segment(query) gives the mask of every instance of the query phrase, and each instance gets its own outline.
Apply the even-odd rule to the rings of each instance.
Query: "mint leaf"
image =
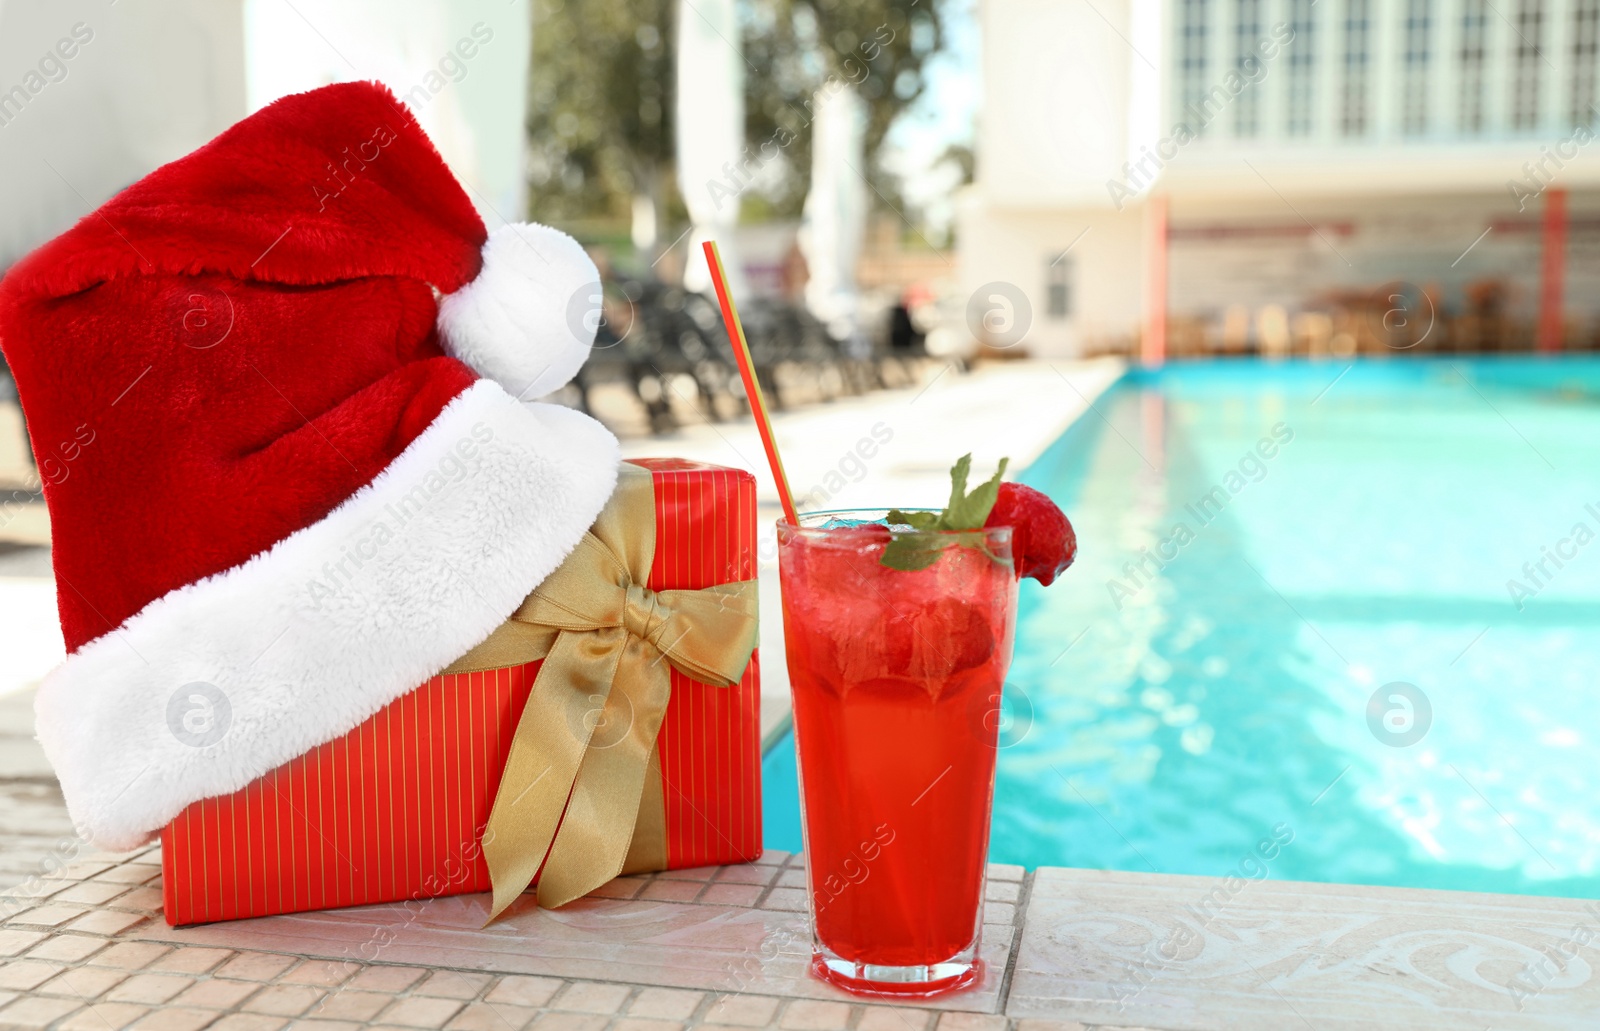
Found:
[[[995,475],[968,494],[958,496],[953,492],[950,504],[942,515],[942,528],[949,530],[972,530],[982,528],[997,499],[998,488],[1009,460],[1002,457]],[[952,471],[953,482],[958,483],[964,493],[967,469],[970,465],[970,455],[963,458]]]
[[[971,492],[966,491],[973,458],[970,453],[958,460],[951,470],[952,488],[949,504],[941,513],[907,512],[897,509],[890,510],[886,517],[889,524],[908,525],[923,533],[916,535],[895,535],[879,560],[883,566],[909,572],[929,568],[945,550],[958,542],[930,535],[926,532],[978,530],[982,528],[997,500],[999,486],[1009,460],[1003,457],[994,475]],[[981,541],[975,545],[987,552]]]
[[[913,572],[925,569],[934,564],[946,548],[950,546],[949,542],[935,537],[902,535],[894,537],[886,547],[880,559],[880,565],[903,571]]]
[[[941,517],[941,513],[922,511],[907,512],[897,509],[892,509],[887,513],[886,520],[890,525],[909,525],[919,530],[930,530],[937,527]]]
[[[966,486],[971,467],[972,455],[968,453],[959,459],[951,470],[952,486],[950,498],[942,516],[947,516],[966,497]]]

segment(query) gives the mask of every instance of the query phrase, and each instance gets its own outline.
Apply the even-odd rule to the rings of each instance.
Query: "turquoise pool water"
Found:
[[[997,783],[991,852],[995,862],[1259,877],[1256,844],[1266,837],[1291,838],[1266,865],[1272,878],[1600,897],[1600,503],[1600,360],[1451,360],[1269,365],[1250,362],[1183,365],[1124,377],[1020,478],[1052,495],[1071,515],[1083,546],[1076,566],[1050,590],[1024,581]],[[768,844],[794,850],[800,843],[792,738],[765,757]]]

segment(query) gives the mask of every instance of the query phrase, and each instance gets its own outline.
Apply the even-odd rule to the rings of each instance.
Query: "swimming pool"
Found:
[[[1063,504],[1083,544],[1076,566],[1050,590],[1024,581],[997,780],[991,856],[997,862],[1207,875],[1270,876],[1283,879],[1595,897],[1600,889],[1600,588],[1600,360],[1509,358],[1306,363],[1216,362],[1129,373],[1020,477]],[[768,846],[800,847],[792,738],[783,739],[765,758]],[[1271,861],[1251,860],[1260,841],[1278,837]]]

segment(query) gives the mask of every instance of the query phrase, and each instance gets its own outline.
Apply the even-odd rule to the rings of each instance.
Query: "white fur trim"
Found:
[[[59,777],[74,823],[93,845],[112,850],[135,848],[195,800],[234,792],[277,766],[350,730],[481,642],[574,547],[614,489],[620,446],[609,431],[580,412],[548,404],[519,404],[495,384],[482,380],[459,395],[384,471],[324,518],[244,563],[155,599],[117,629],[81,647],[43,681],[36,702],[38,736]],[[213,684],[210,727],[226,727],[219,740],[206,740],[206,705],[190,698]]]
[[[599,272],[585,251],[571,236],[546,226],[524,222],[494,229],[482,250],[482,269],[472,281],[441,299],[437,323],[447,351],[484,375],[495,380],[520,400],[546,396],[569,382],[586,359],[594,339],[600,296]]]

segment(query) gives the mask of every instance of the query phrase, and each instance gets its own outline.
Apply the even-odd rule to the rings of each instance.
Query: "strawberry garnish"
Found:
[[[1000,484],[997,498],[984,523],[984,527],[1009,526],[1013,528],[1013,558],[1018,577],[1028,576],[1047,586],[1074,561],[1077,546],[1075,533],[1066,516],[1046,494],[1025,485],[1007,482]]]

